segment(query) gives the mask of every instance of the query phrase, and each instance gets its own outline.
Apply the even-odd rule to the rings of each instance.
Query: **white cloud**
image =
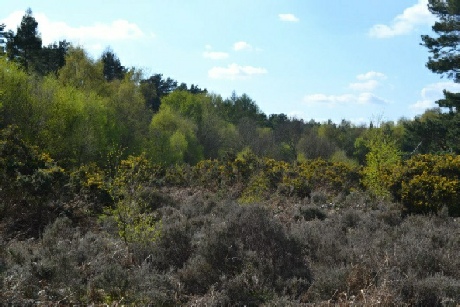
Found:
[[[16,11],[12,13],[5,18],[0,20],[0,24],[2,24],[2,23],[6,25],[6,29],[16,31],[17,27],[20,25],[22,18],[25,13],[24,11]]]
[[[106,42],[144,38],[148,36],[154,37],[153,33],[146,35],[137,25],[126,20],[120,19],[115,20],[110,23],[98,23],[88,26],[73,27],[63,22],[50,20],[44,13],[37,13],[33,15],[38,23],[38,29],[41,34],[42,40],[44,45],[57,41],[65,39],[72,42],[84,45],[92,46],[101,42]],[[0,22],[6,24],[7,28],[15,31],[22,19],[24,12],[20,11],[16,11],[11,14]]]
[[[252,48],[252,46],[246,42],[244,41],[241,41],[234,43],[233,48],[236,51],[247,50],[251,50]]]
[[[224,52],[204,51],[206,52],[203,52],[203,57],[208,58],[214,60],[218,60],[225,59],[229,57],[229,54]]]
[[[386,75],[382,73],[373,71],[371,71],[366,73],[357,75],[357,77],[356,78],[363,82],[350,83],[349,88],[356,91],[365,92],[371,92],[377,88],[380,84],[380,82],[376,79],[382,80],[386,79]]]
[[[208,77],[215,79],[228,79],[232,80],[241,79],[246,79],[254,75],[259,75],[268,73],[268,71],[264,68],[255,67],[251,66],[242,66],[234,63],[224,67],[215,67],[211,68],[208,72]]]
[[[404,10],[403,13],[399,15],[394,18],[390,25],[380,24],[374,25],[369,31],[369,36],[377,38],[387,38],[402,35],[408,34],[414,30],[417,26],[422,25],[431,25],[435,22],[435,17],[429,11],[427,5],[429,0],[419,0],[418,3]]]
[[[444,98],[443,91],[445,89],[452,92],[460,92],[460,84],[455,83],[451,82],[440,82],[436,83],[430,84],[424,87],[421,91],[421,99],[408,107],[418,114],[422,113],[426,110],[431,108],[438,107],[438,106],[435,102],[440,99]]]
[[[364,82],[351,83],[349,86],[350,89],[357,91],[364,92],[368,92],[372,91],[379,86],[379,82],[375,80],[369,80]]]
[[[290,14],[290,13],[288,14],[280,14],[278,15],[280,20],[282,21],[289,22],[299,22],[299,18],[297,18],[294,14]]]
[[[385,100],[385,99],[375,95],[376,94],[370,93],[360,93],[358,97],[358,102],[359,104],[368,105],[384,105],[389,104],[389,101]]]
[[[363,80],[380,79],[386,79],[386,75],[382,73],[373,71],[371,71],[364,74],[359,74],[356,78],[359,80]]]
[[[332,95],[318,94],[308,95],[304,97],[304,103],[310,106],[323,105],[329,107],[342,106],[365,105],[377,105],[388,104],[389,102],[382,98],[370,93],[365,92],[358,95],[349,94],[337,95]]]

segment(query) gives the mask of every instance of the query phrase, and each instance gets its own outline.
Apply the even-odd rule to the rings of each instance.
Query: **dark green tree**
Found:
[[[427,47],[431,54],[426,65],[431,71],[451,79],[458,83],[460,82],[460,55],[459,50],[460,38],[459,34],[460,28],[460,0],[429,0],[428,9],[439,19],[435,23],[432,28],[438,37],[432,37],[428,35],[422,35],[423,46]],[[445,98],[438,101],[439,107],[447,107],[452,111],[460,106],[459,94],[454,94],[444,90]]]
[[[104,65],[103,71],[105,79],[108,81],[111,81],[115,79],[122,80],[126,74],[127,70],[121,63],[119,59],[113,52],[111,49],[106,49],[108,50],[105,50],[101,57],[101,59]]]
[[[162,74],[155,74],[146,79],[141,80],[140,84],[140,88],[146,102],[147,106],[153,110],[154,112],[158,112],[161,104],[161,99],[178,88],[177,81],[170,78],[164,79]],[[182,83],[180,87],[183,87]]]
[[[239,123],[242,118],[246,117],[250,119],[255,121],[259,126],[264,126],[268,125],[267,116],[260,109],[254,100],[253,100],[246,94],[239,96],[234,91],[231,97],[226,99],[219,107],[220,108],[221,116],[226,120],[236,125]]]
[[[0,55],[4,54],[5,50],[6,37],[7,33],[5,30],[6,25],[4,24],[0,24]]]
[[[71,44],[65,40],[57,43],[50,44],[47,46],[43,47],[40,53],[39,61],[37,61],[35,69],[37,73],[43,76],[53,72],[56,76],[60,68],[61,68],[65,65],[65,59],[68,52],[71,46]]]
[[[10,31],[7,35],[7,42],[6,47],[8,58],[11,60],[17,61],[24,69],[28,71],[36,65],[40,55],[42,47],[42,40],[38,32],[38,24],[32,14],[32,10],[29,8],[24,15],[15,35]]]
[[[422,45],[428,48],[430,55],[426,66],[433,72],[450,79],[460,84],[460,0],[428,0],[428,10],[437,17],[437,21],[433,25],[432,29],[436,36],[422,35]],[[460,93],[454,93],[444,90],[444,98],[435,102],[441,107],[450,109],[448,113],[440,112],[439,115],[433,118],[428,118],[424,121],[416,119],[413,123],[406,123],[406,141],[409,140],[415,148],[414,149],[425,151],[429,153],[436,152],[460,152],[460,146],[458,146],[458,137],[460,134],[460,115],[458,112],[460,105]],[[427,136],[432,136],[429,140],[426,139]]]

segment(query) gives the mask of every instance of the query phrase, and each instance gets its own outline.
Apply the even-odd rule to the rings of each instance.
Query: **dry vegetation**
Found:
[[[395,306],[454,306],[460,302],[460,238],[460,220],[450,216],[447,206],[437,214],[419,215],[403,214],[401,206],[358,189],[350,189],[352,181],[339,191],[335,185],[313,184],[309,195],[287,195],[277,188],[261,186],[262,194],[252,189],[259,202],[247,203],[247,184],[262,176],[258,173],[219,186],[205,185],[196,178],[196,168],[161,170],[157,167],[152,170],[140,156],[122,163],[112,187],[108,189],[103,180],[96,180],[100,171],[96,169],[73,175],[74,193],[62,198],[58,207],[53,195],[29,195],[29,200],[44,201],[40,209],[52,216],[43,228],[36,224],[16,225],[34,217],[25,215],[22,221],[2,220],[2,240],[0,244],[0,302],[17,305],[127,304],[165,306],[179,305],[190,306],[257,305],[273,306],[286,305],[311,305],[328,306],[333,304]],[[106,191],[119,201],[105,206],[115,211],[128,197],[144,208],[137,216],[149,215],[161,232],[150,241],[129,239],[120,233],[120,219],[111,211],[100,212]],[[127,195],[123,187],[133,192]],[[134,224],[146,221],[138,218]]]

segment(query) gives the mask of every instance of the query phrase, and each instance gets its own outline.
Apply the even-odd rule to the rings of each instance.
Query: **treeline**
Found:
[[[0,83],[1,129],[11,125],[17,125],[23,136],[30,143],[40,147],[60,163],[67,166],[78,166],[84,163],[95,162],[100,165],[106,162],[106,157],[116,152],[125,157],[145,152],[152,162],[165,164],[184,163],[194,164],[200,160],[221,158],[228,153],[236,153],[249,149],[258,156],[291,162],[298,160],[322,158],[349,162],[364,165],[372,129],[379,129],[396,143],[399,150],[404,154],[449,152],[459,153],[457,127],[458,117],[455,110],[444,114],[440,109],[430,110],[413,120],[401,119],[398,123],[388,122],[379,122],[358,126],[343,119],[341,123],[308,121],[289,117],[284,114],[274,114],[267,116],[246,93],[240,96],[235,93],[230,97],[225,99],[193,84],[189,87],[159,73],[146,77],[139,69],[124,67],[114,52],[107,48],[98,60],[91,59],[83,48],[73,46],[64,40],[44,47],[37,31],[38,24],[29,8],[16,32],[4,32],[6,52],[1,60]]]

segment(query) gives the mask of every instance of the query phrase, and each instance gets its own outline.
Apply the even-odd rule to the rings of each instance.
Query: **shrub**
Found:
[[[448,155],[417,155],[406,161],[402,167],[395,175],[391,187],[393,194],[403,205],[406,213],[438,213],[446,205],[451,216],[460,216],[460,156],[452,155]]]
[[[149,203],[143,196],[148,189],[146,187],[149,182],[151,177],[150,168],[150,164],[147,159],[143,156],[136,157],[130,156],[127,160],[123,160],[111,188],[111,194],[115,202],[114,208],[107,208],[106,213],[114,218],[118,226],[119,235],[127,243],[140,243],[147,244],[156,240],[160,236],[161,221],[157,221],[157,219],[152,211],[152,207]]]
[[[28,144],[23,140],[17,127],[11,126],[1,131],[0,140],[0,220],[9,220],[8,225],[10,232],[24,235],[37,237],[47,224],[52,221],[61,213],[66,211],[65,202],[68,197],[68,191],[65,184],[70,180],[64,170],[58,166],[48,154],[40,152],[38,148]]]
[[[224,291],[233,304],[259,304],[267,301],[276,294],[280,295],[287,294],[296,299],[309,288],[312,278],[310,271],[305,262],[300,243],[286,236],[281,225],[271,218],[268,211],[255,205],[239,207],[232,204],[230,211],[226,213],[225,219],[213,221],[197,248],[195,256],[191,258],[180,272],[181,279],[185,282],[186,292],[204,294],[214,285],[216,291]],[[292,282],[291,286],[287,286],[289,280],[294,278],[298,278],[298,282]]]

